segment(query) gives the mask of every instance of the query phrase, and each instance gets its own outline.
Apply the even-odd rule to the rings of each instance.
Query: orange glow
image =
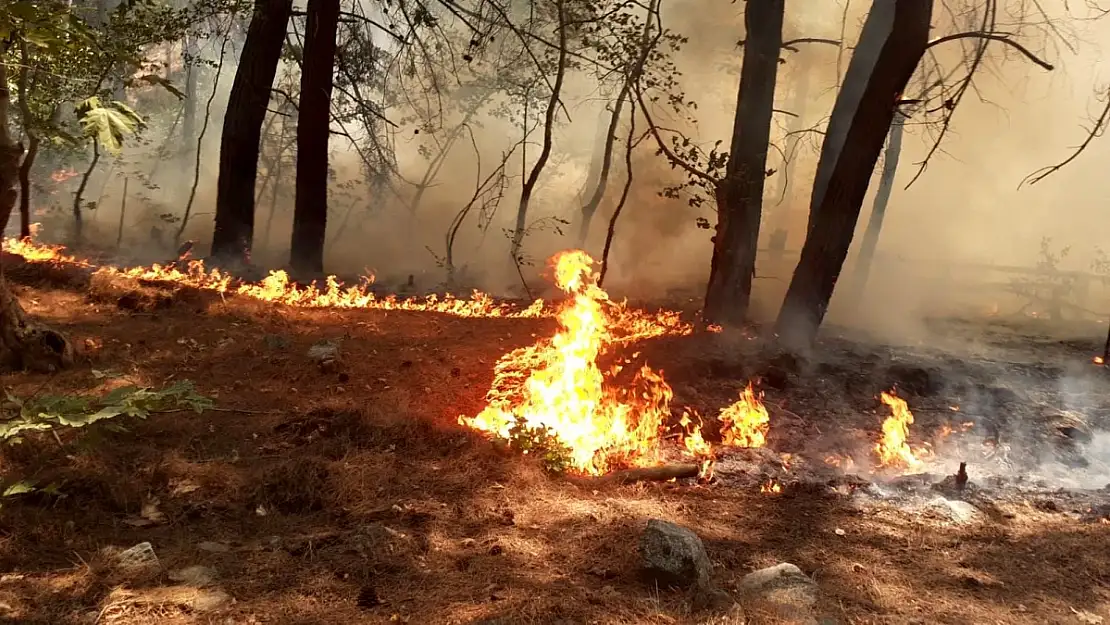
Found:
[[[722,424],[721,434],[723,444],[727,446],[753,448],[763,447],[766,442],[766,434],[769,428],[769,414],[760,397],[756,396],[749,382],[738,401],[722,409],[718,417]]]
[[[51,180],[57,183],[62,183],[69,179],[80,175],[74,168],[70,168],[68,169],[57,170],[51,173]]]
[[[777,483],[772,480],[769,480],[763,484],[760,489],[761,493],[767,493],[774,494],[781,493],[782,489],[781,485]]]
[[[882,438],[875,448],[881,467],[904,469],[909,469],[919,467],[923,463],[914,453],[908,443],[909,427],[914,423],[914,418],[905,401],[892,393],[881,392],[881,401],[892,409],[892,415],[886,419],[882,425]]]
[[[1099,365],[1104,365],[1105,361],[1103,357],[1101,356],[1095,356],[1092,360],[1094,364]]]
[[[680,440],[688,454],[701,461],[699,472],[699,477],[703,479],[711,478],[715,458],[712,447],[703,437],[700,425],[693,425],[690,411],[685,411],[679,422],[684,431],[680,434]]]
[[[548,431],[569,450],[571,469],[584,474],[598,475],[620,466],[650,466],[658,463],[660,435],[674,393],[661,375],[644,364],[629,387],[617,387],[609,382],[621,369],[616,367],[606,374],[598,365],[598,357],[612,345],[632,337],[656,336],[676,332],[689,332],[688,328],[668,325],[657,317],[629,311],[623,303],[614,303],[597,284],[598,274],[593,270],[594,260],[582,250],[558,253],[552,260],[556,285],[570,297],[556,313],[560,328],[552,338],[507,354],[495,365],[495,379],[487,397],[488,406],[475,417],[460,416],[459,423],[508,440],[514,428]]]

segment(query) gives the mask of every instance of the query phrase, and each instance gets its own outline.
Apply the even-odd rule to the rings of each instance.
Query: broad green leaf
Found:
[[[18,481],[8,486],[0,496],[7,497],[34,492],[36,489],[33,482],[27,481]]]

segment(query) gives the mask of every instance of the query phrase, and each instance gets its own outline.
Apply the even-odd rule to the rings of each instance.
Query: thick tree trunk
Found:
[[[858,304],[864,294],[878,240],[891,194],[900,157],[905,117],[900,113],[896,113],[889,130],[879,182],[868,223],[861,245],[859,256],[856,262],[855,275],[853,281],[853,303]]]
[[[895,113],[895,106],[926,49],[933,0],[876,0],[870,11],[835,104],[823,145],[811,201],[811,225],[775,327],[784,348],[795,352],[808,350],[812,345],[827,309],[850,246],[868,184]]]
[[[340,0],[308,0],[303,62],[302,66],[299,123],[297,129],[297,168],[294,217],[291,242],[290,263],[294,271],[311,274],[323,272],[323,265],[328,207],[328,183],[331,101],[337,32],[340,9]]]
[[[73,365],[74,351],[71,344],[64,335],[50,328],[34,322],[28,318],[7,284],[2,271],[0,271],[0,371],[25,370],[44,372],[52,372]]]
[[[710,275],[704,306],[704,318],[707,323],[738,326],[746,320],[754,273],[760,223],[776,81],[781,47],[785,0],[748,1],[745,11],[746,39],[730,153],[725,179],[718,185],[716,194],[718,217]]]
[[[254,197],[261,130],[264,122],[291,11],[292,0],[255,0],[254,9],[229,99],[222,132],[215,221],[212,246],[213,257],[247,263],[253,239],[255,210]]]

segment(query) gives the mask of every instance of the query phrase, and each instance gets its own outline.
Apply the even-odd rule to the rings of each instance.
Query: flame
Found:
[[[1094,356],[1092,360],[1093,363],[1097,365],[1104,365],[1105,363],[1105,359],[1101,356]]]
[[[691,418],[691,412],[686,410],[679,422],[683,430],[679,437],[688,454],[701,461],[699,472],[699,479],[708,479],[712,477],[713,467],[715,463],[715,456],[711,445],[703,438],[700,425],[694,425]]]
[[[781,485],[777,483],[772,480],[769,480],[760,486],[760,493],[769,493],[774,494],[781,493],[782,489]]]
[[[880,466],[885,467],[904,469],[915,468],[923,463],[911,449],[908,443],[909,426],[913,424],[914,420],[913,416],[904,400],[898,397],[892,392],[881,392],[881,401],[892,409],[892,416],[888,417],[882,425],[883,437],[875,447],[879,460]]]
[[[285,271],[272,271],[259,283],[244,283],[218,269],[207,269],[201,259],[167,265],[154,264],[148,267],[121,268],[105,266],[96,269],[97,273],[123,276],[136,279],[172,282],[221,293],[232,293],[264,301],[309,308],[358,308],[388,310],[432,311],[466,317],[495,317],[536,318],[550,314],[541,298],[524,308],[497,302],[488,294],[475,290],[469,299],[460,299],[451,295],[401,299],[393,295],[381,297],[370,292],[373,276],[364,277],[359,285],[346,286],[334,276],[328,276],[322,288],[314,283],[304,287],[293,283]],[[667,311],[652,313],[621,307],[628,328],[625,339],[688,331],[677,312]],[[91,263],[65,253],[65,246],[40,244],[32,240],[11,238],[3,241],[2,250],[23,256],[26,261],[85,267],[94,267]]]
[[[754,448],[765,446],[766,441],[766,434],[769,428],[769,414],[760,397],[756,397],[750,382],[738,401],[722,409],[718,417],[722,424],[721,434],[723,444],[727,446]]]
[[[617,367],[607,375],[598,366],[598,357],[615,343],[676,332],[688,333],[690,328],[673,324],[677,317],[648,315],[631,311],[622,303],[614,303],[597,283],[598,275],[592,268],[594,261],[587,253],[577,250],[558,253],[552,260],[556,285],[570,297],[556,313],[560,328],[552,338],[507,354],[495,365],[495,377],[487,398],[488,406],[474,417],[460,416],[459,423],[508,440],[514,430],[546,430],[568,449],[571,469],[589,475],[600,475],[618,466],[647,466],[658,463],[660,434],[673,392],[662,376],[644,364],[633,380],[635,391],[610,384]],[[689,434],[687,448],[701,449],[698,439]]]

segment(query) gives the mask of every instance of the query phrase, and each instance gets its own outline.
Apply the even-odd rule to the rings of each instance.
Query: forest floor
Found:
[[[789,461],[746,479],[723,461],[718,479],[622,485],[576,480],[547,473],[531,458],[508,453],[456,422],[481,410],[497,358],[554,331],[552,319],[468,318],[413,311],[300,309],[207,292],[181,294],[152,311],[89,295],[86,288],[4,262],[27,312],[69,333],[80,352],[79,365],[62,373],[5,375],[4,386],[14,396],[99,393],[120,378],[152,387],[187,378],[219,408],[201,413],[179,412],[126,421],[126,432],[100,428],[39,435],[0,449],[1,474],[59,485],[60,494],[31,493],[0,499],[0,622],[58,625],[84,623],[309,623],[690,624],[707,622],[682,593],[643,582],[637,545],[649,519],[664,519],[694,530],[705,542],[717,585],[730,592],[753,569],[793,562],[819,585],[816,615],[834,623],[1088,624],[1110,619],[1110,524],[1095,509],[1109,476],[1110,447],[1098,433],[1110,416],[1110,377],[1089,361],[1102,348],[1095,328],[1087,341],[1068,341],[1035,325],[976,319],[946,321],[936,330],[957,345],[892,347],[827,331],[816,362],[793,373],[770,375],[741,337],[708,333],[663,338],[630,347],[663,371],[675,391],[674,403],[710,415],[734,400],[750,377],[762,375],[771,422],[768,449],[801,457],[855,456],[861,473],[886,411],[876,396],[896,385],[918,417],[910,436],[935,442],[941,475],[966,459],[971,480],[983,489],[970,517],[940,498],[905,494],[893,483],[852,493],[792,481]],[[148,541],[161,564],[146,575],[126,574],[113,565],[113,553]],[[324,372],[305,356],[317,341],[341,338],[342,368]],[[182,583],[198,576],[220,592],[188,595]],[[936,432],[966,422],[975,425],[942,441]],[[749,610],[750,623],[787,622]],[[768,476],[783,485],[780,493],[760,492]],[[983,456],[983,444],[1008,452]]]

